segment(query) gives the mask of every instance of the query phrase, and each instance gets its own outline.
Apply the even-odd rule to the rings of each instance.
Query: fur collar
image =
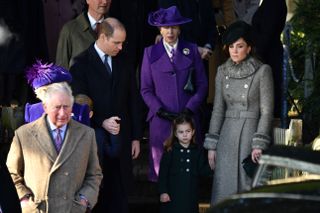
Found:
[[[225,76],[229,76],[231,78],[239,78],[237,79],[245,78],[254,74],[262,64],[262,62],[255,58],[251,56],[249,56],[239,64],[235,64],[230,57],[221,67],[221,68]]]

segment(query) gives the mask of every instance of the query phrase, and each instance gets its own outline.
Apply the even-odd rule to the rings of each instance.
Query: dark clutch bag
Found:
[[[185,91],[190,94],[193,94],[195,90],[193,82],[193,78],[194,68],[190,69],[189,72],[187,82],[184,87],[184,91]]]
[[[257,168],[258,164],[253,162],[251,156],[251,154],[249,154],[248,157],[247,157],[242,161],[242,165],[247,175],[251,178],[253,178],[254,175]]]

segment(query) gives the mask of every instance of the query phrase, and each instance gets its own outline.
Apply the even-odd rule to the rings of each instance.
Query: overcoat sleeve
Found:
[[[172,150],[168,152],[166,150],[162,156],[160,164],[159,176],[158,185],[159,192],[160,194],[165,193],[169,193],[169,188],[168,188],[170,172],[170,167],[172,155]]]
[[[142,60],[141,77],[141,94],[143,98],[144,101],[148,107],[152,115],[155,115],[160,108],[162,107],[162,103],[161,102],[157,97],[155,93],[155,88],[152,76],[151,64],[150,59],[151,48],[146,48],[144,51],[143,62]]]
[[[11,144],[11,146],[7,159],[7,166],[12,178],[18,194],[18,196],[20,199],[26,195],[28,194],[32,194],[32,192],[25,186],[24,181],[23,173],[24,167],[24,161],[23,152],[18,131],[15,131],[15,135]]]
[[[100,167],[98,158],[97,153],[97,148],[94,130],[92,129],[91,128],[90,135],[91,133],[90,140],[91,148],[88,161],[85,177],[81,188],[78,193],[78,196],[82,195],[86,197],[88,200],[91,206],[94,206],[97,202],[97,200],[99,192],[99,188],[102,178],[102,172]]]
[[[253,139],[252,148],[256,148],[265,150],[269,145],[271,140],[270,135],[272,127],[273,112],[274,106],[274,90],[272,73],[270,65],[262,65],[258,73],[261,75],[259,76],[260,82],[260,116],[258,124],[256,133],[254,134]]]
[[[215,150],[219,139],[219,135],[222,124],[225,117],[226,104],[225,103],[223,96],[223,76],[221,67],[219,67],[215,81],[215,93],[214,104],[210,122],[209,131],[206,135],[204,143],[204,147],[209,150]]]
[[[193,95],[189,100],[186,105],[187,108],[194,112],[196,112],[199,108],[205,98],[207,94],[208,88],[208,82],[205,71],[204,65],[200,55],[197,49],[197,46],[194,46],[193,50],[194,54],[194,66],[195,70],[194,71],[195,83],[195,87],[196,91]]]
[[[71,45],[69,27],[68,29],[67,25],[64,25],[60,33],[58,42],[57,46],[56,59],[56,64],[57,64],[64,67],[68,69],[69,67],[69,62],[71,58]]]

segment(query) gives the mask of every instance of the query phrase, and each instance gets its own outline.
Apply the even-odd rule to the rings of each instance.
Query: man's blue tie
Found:
[[[113,73],[112,72],[110,65],[108,63],[108,55],[105,55],[104,64],[109,74]]]

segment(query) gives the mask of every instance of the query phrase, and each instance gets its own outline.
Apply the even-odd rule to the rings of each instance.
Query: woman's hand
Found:
[[[214,170],[215,166],[216,156],[216,151],[214,150],[209,150],[208,153],[208,159],[209,165],[212,170]]]
[[[253,149],[251,153],[252,160],[254,163],[258,163],[258,161],[262,153],[262,150],[260,149]]]
[[[160,196],[160,202],[165,203],[166,202],[170,202],[171,201],[170,198],[169,194],[165,193],[162,193]]]

